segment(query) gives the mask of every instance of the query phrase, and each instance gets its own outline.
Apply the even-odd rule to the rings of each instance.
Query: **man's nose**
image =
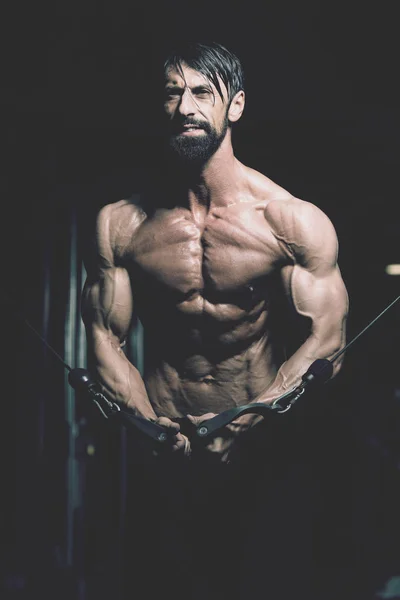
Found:
[[[180,114],[187,116],[192,115],[196,112],[197,108],[196,104],[192,95],[190,91],[186,89],[181,96],[178,108]]]

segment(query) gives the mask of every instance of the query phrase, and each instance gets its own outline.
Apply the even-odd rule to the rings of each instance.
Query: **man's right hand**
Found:
[[[155,420],[155,423],[165,428],[167,432],[168,437],[167,441],[157,447],[153,452],[153,454],[157,455],[162,451],[164,455],[166,452],[179,453],[189,458],[191,451],[191,446],[188,438],[180,432],[180,425],[166,417],[160,417]]]

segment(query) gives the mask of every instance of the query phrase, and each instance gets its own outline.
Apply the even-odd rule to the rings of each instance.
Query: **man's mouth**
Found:
[[[183,135],[196,133],[204,131],[204,128],[198,125],[192,124],[185,124],[187,125],[183,125],[179,132],[179,134]]]

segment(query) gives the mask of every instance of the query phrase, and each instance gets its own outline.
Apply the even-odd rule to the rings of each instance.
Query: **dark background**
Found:
[[[61,581],[65,560],[53,557],[63,554],[63,463],[68,452],[60,400],[48,400],[63,394],[62,372],[27,331],[17,310],[40,330],[46,321],[49,341],[59,349],[63,348],[65,305],[70,283],[66,250],[71,242],[71,214],[77,221],[81,245],[98,207],[135,192],[148,175],[158,138],[156,90],[152,75],[164,47],[179,38],[215,39],[239,55],[246,73],[247,110],[233,135],[236,154],[243,162],[265,174],[297,196],[317,204],[333,220],[340,242],[340,264],[350,297],[349,340],[399,294],[399,278],[386,276],[385,265],[400,260],[397,176],[399,165],[398,25],[394,3],[196,2],[138,3],[72,0],[66,2],[9,4],[1,9],[2,69],[2,226],[3,354],[3,501],[4,597],[29,597],[29,563],[40,554],[40,572],[56,571],[55,581]],[[400,433],[399,308],[395,306],[349,350],[343,371],[329,389],[335,401],[327,404],[322,423],[329,428],[333,447],[328,459],[335,473],[348,468],[342,480],[335,474],[331,489],[339,489],[333,528],[344,530],[336,549],[355,548],[348,563],[361,565],[367,591],[360,598],[371,598],[387,578],[400,574],[397,511],[399,496]],[[48,518],[48,497],[60,501]]]

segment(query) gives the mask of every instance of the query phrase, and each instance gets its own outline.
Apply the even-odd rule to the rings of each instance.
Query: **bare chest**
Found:
[[[152,282],[179,295],[187,296],[197,292],[234,292],[251,285],[254,281],[270,274],[276,267],[279,257],[279,247],[263,216],[263,211],[254,209],[236,210],[227,208],[222,211],[215,210],[209,213],[202,224],[196,223],[190,212],[182,209],[160,213],[144,222],[134,239],[127,255],[127,262],[148,282]]]

